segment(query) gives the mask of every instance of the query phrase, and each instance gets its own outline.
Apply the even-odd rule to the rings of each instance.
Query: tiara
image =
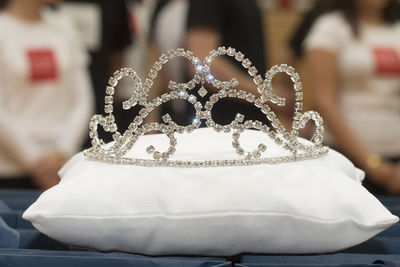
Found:
[[[260,164],[274,164],[316,158],[326,154],[330,148],[322,145],[324,128],[321,116],[316,111],[309,111],[302,113],[303,105],[303,99],[302,86],[299,75],[294,68],[285,64],[274,66],[266,72],[264,80],[249,59],[245,58],[244,54],[233,48],[220,47],[212,50],[202,63],[191,51],[178,48],[161,55],[152,67],[143,83],[137,73],[128,67],[116,71],[110,79],[106,88],[105,105],[104,110],[106,115],[94,115],[91,119],[89,126],[89,135],[91,139],[92,147],[84,151],[84,155],[90,159],[115,164],[131,164],[143,166],[200,167],[231,166],[238,166]],[[216,160],[171,160],[170,157],[175,153],[177,144],[176,134],[190,133],[195,129],[200,127],[201,122],[218,132],[232,133],[232,146],[239,159]],[[214,104],[226,97],[242,99],[257,106],[270,122],[270,126],[258,121],[246,120],[242,114],[238,114],[232,122],[226,125],[220,125],[213,120],[211,115]],[[149,93],[154,80],[165,63],[176,57],[184,57],[194,65],[195,73],[192,79],[186,83],[180,83],[170,80],[168,86],[169,91],[153,99],[149,99]],[[239,84],[236,78],[226,81],[219,81],[210,71],[210,64],[216,57],[226,55],[239,61],[253,79],[261,96],[256,96],[243,90],[235,89]],[[272,86],[272,79],[278,73],[285,73],[289,75],[294,85],[295,98],[293,122],[291,131],[287,131],[276,115],[267,104],[267,101],[284,107],[285,99],[278,96],[274,93]],[[133,92],[131,97],[122,103],[123,109],[127,110],[136,105],[143,106],[124,133],[119,133],[113,112],[113,98],[116,86],[122,77],[130,77],[133,81]],[[166,114],[162,116],[163,123],[152,122],[145,123],[145,119],[156,107],[175,99],[182,99],[190,103],[195,108],[196,114],[191,124],[183,126],[174,122],[170,115]],[[245,151],[239,141],[240,134],[249,129],[257,130],[266,134],[277,144],[289,152],[287,156],[268,157],[263,156],[267,150],[267,146],[261,142],[255,151]],[[146,151],[153,159],[142,159],[125,157],[142,135],[156,130],[169,137],[169,148],[164,152],[157,151],[153,145],[147,146]],[[303,142],[298,136],[298,132],[310,120],[314,121],[316,127],[315,132],[309,142]],[[201,84],[198,94],[203,99],[209,92],[204,85],[209,84],[218,89],[217,93],[211,94],[204,105],[191,92]],[[106,145],[103,140],[99,138],[97,129],[99,125],[107,132],[111,132],[114,141]]]

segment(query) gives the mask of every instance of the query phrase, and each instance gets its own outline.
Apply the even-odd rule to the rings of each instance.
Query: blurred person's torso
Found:
[[[43,15],[43,19],[39,22],[33,23],[27,23],[5,13],[0,13],[0,102],[3,110],[12,117],[12,121],[25,131],[28,136],[45,151],[53,146],[55,137],[59,131],[70,106],[73,102],[68,77],[74,70],[75,60],[85,60],[83,54],[79,54],[72,44],[78,42],[75,38],[73,31],[69,26],[68,21],[50,11],[46,11]],[[7,159],[0,149],[0,166],[0,170],[19,171],[19,167]]]
[[[400,23],[377,26],[360,23],[360,34],[358,38],[354,36],[350,26],[340,12],[334,12],[321,17],[316,23],[334,29],[335,35],[325,41],[335,43],[338,66],[339,80],[339,101],[341,112],[353,130],[365,145],[372,151],[390,157],[400,155]],[[318,38],[316,35],[310,38]]]

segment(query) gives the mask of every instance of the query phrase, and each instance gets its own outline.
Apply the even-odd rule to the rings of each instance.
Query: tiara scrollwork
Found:
[[[272,164],[316,158],[327,153],[329,148],[322,145],[324,129],[322,117],[316,111],[308,111],[302,114],[303,106],[303,99],[302,86],[299,75],[294,68],[285,64],[274,66],[266,72],[264,80],[249,59],[245,58],[244,54],[233,48],[220,47],[212,50],[203,62],[195,56],[193,52],[182,49],[171,50],[159,57],[150,70],[143,83],[134,69],[126,68],[116,71],[110,79],[106,88],[105,105],[104,111],[106,115],[93,115],[89,125],[92,148],[84,151],[85,156],[90,159],[117,164],[132,164],[144,166],[203,167],[228,166],[237,166],[259,164]],[[171,160],[170,157],[176,152],[177,142],[176,134],[189,133],[200,126],[203,120],[208,128],[212,128],[217,132],[232,132],[232,145],[235,152],[239,155],[241,159],[213,160]],[[243,99],[257,107],[266,117],[270,121],[270,125],[266,125],[259,121],[246,120],[242,114],[238,114],[230,124],[220,125],[213,120],[211,115],[214,105],[221,99],[226,97]],[[169,91],[153,99],[149,99],[149,94],[156,76],[163,66],[174,57],[184,57],[194,65],[195,73],[192,79],[186,83],[169,82],[168,87]],[[236,78],[226,81],[219,81],[210,71],[210,64],[216,57],[225,55],[238,60],[253,79],[260,96],[236,88],[239,84]],[[267,102],[273,103],[281,106],[285,106],[285,99],[276,95],[272,87],[272,79],[278,73],[285,73],[290,76],[293,83],[295,97],[293,122],[291,131],[287,131]],[[132,96],[122,104],[124,109],[129,109],[138,104],[142,106],[138,114],[124,133],[120,133],[113,114],[113,101],[115,88],[122,77],[130,77],[134,83]],[[190,103],[195,108],[196,114],[191,124],[184,126],[177,124],[168,113],[162,117],[163,123],[154,122],[146,123],[145,119],[149,113],[159,106],[174,99],[182,99]],[[253,129],[263,132],[284,149],[288,151],[288,156],[270,157],[263,156],[267,150],[267,146],[261,142],[255,151],[247,151],[240,145],[239,137],[246,129]],[[165,152],[158,151],[152,144],[147,147],[146,152],[151,155],[153,159],[138,159],[124,157],[142,135],[158,130],[169,138],[169,147]],[[301,142],[298,136],[298,131],[303,128],[312,119],[316,127],[315,133],[309,142]],[[97,129],[99,125],[107,132],[111,132],[114,142],[106,147],[103,140],[99,138]],[[196,96],[192,92],[197,85],[201,85],[198,94],[201,98],[211,94],[203,106]],[[216,93],[210,93],[203,84],[209,84],[218,89]]]

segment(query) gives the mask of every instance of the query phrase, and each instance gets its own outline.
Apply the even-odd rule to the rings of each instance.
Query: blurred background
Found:
[[[304,110],[315,109],[324,117],[326,128],[325,143],[344,154],[367,173],[366,187],[377,194],[400,194],[400,23],[400,9],[398,0],[164,0],[0,0],[0,187],[48,188],[58,183],[57,171],[75,153],[90,146],[88,135],[88,122],[93,114],[104,114],[104,105],[114,102],[112,107],[121,133],[128,128],[138,110],[138,106],[128,111],[122,109],[122,103],[132,95],[132,81],[125,78],[116,87],[115,96],[107,98],[105,92],[109,78],[115,70],[125,67],[134,68],[143,81],[152,65],[160,54],[179,47],[191,50],[202,60],[211,50],[220,46],[233,47],[247,56],[263,78],[267,69],[276,64],[285,63],[294,66],[301,77],[304,92],[295,95],[292,81],[284,74],[274,77],[274,88],[277,95],[286,98],[286,108],[270,104],[287,129],[291,128],[295,100],[304,100]],[[239,63],[227,57],[218,57],[211,65],[212,79],[226,80],[237,77],[241,89],[258,96],[253,79]],[[197,70],[184,60],[175,59],[167,63],[156,79],[150,97],[155,97],[167,91],[169,81],[188,82]],[[238,112],[250,119],[270,123],[261,112],[245,101],[226,99],[215,106],[215,121],[222,124],[230,123]],[[178,122],[184,124],[192,123],[195,111],[184,101],[174,101],[149,114],[147,121],[161,121],[162,114],[169,113]],[[313,134],[314,127],[310,122],[299,134],[309,139]],[[206,85],[205,97],[197,95],[204,102],[216,89]]]

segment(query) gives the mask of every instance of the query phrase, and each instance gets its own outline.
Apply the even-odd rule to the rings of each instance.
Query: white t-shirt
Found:
[[[33,163],[46,153],[57,149],[69,155],[75,153],[79,148],[87,132],[89,118],[93,107],[91,86],[86,70],[87,59],[72,28],[68,21],[54,11],[46,11],[41,22],[31,23],[22,21],[6,13],[0,13],[0,176],[15,176],[24,174],[27,166]]]
[[[316,49],[329,51],[336,54],[337,58],[339,79],[338,83],[339,89],[339,105],[340,111],[346,121],[363,145],[372,152],[391,157],[400,155],[400,23],[389,25],[375,26],[364,24],[360,24],[360,37],[354,37],[350,25],[345,19],[341,12],[333,12],[322,16],[315,22],[305,42],[306,50]]]

